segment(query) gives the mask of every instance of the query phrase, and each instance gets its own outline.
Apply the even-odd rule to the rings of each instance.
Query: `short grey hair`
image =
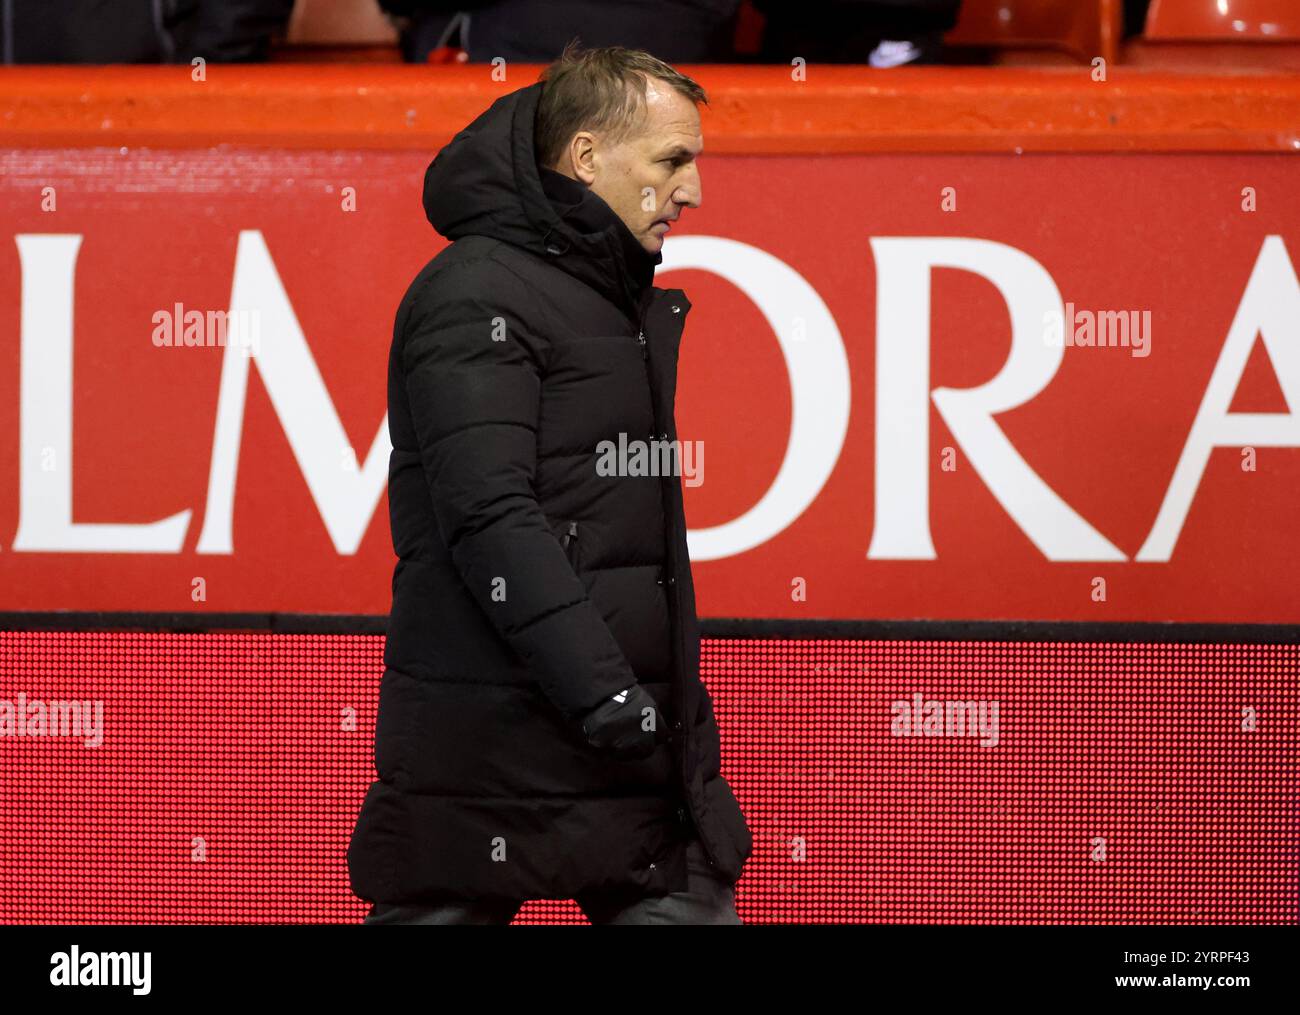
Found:
[[[545,82],[537,112],[534,135],[537,164],[550,168],[559,160],[565,147],[577,131],[607,132],[616,143],[638,131],[645,116],[647,77],[663,81],[694,102],[708,104],[706,93],[698,83],[647,52],[616,46],[584,50],[576,37],[567,44],[561,56],[544,69],[539,79]]]

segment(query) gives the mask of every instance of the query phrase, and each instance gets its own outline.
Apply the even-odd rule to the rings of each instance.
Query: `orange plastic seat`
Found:
[[[375,0],[296,0],[286,29],[284,42],[272,47],[269,58],[272,62],[346,63],[401,62],[402,58],[397,42],[397,31]]]
[[[1151,41],[1205,41],[1300,42],[1300,2],[1296,0],[1151,0],[1143,36]]]
[[[292,45],[373,46],[396,43],[398,33],[375,0],[296,0],[287,29],[287,42]]]
[[[1008,49],[1031,47],[1063,50],[1085,62],[1101,56],[1110,64],[1117,60],[1123,25],[1122,0],[965,0],[961,8],[958,23],[945,37],[945,43],[958,46],[976,46]]]

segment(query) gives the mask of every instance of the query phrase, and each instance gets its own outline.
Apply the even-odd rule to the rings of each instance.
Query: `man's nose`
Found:
[[[678,203],[687,207],[698,208],[702,203],[702,186],[698,168],[692,163],[690,167],[690,174],[686,181],[680,184],[673,195],[673,199]]]

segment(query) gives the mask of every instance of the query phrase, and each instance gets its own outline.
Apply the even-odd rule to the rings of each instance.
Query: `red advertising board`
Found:
[[[681,436],[704,450],[683,482],[701,616],[726,617],[1252,622],[1300,623],[1293,566],[1300,539],[1293,512],[1300,483],[1300,200],[1292,158],[1265,154],[892,154],[822,156],[703,155],[704,203],[674,227],[656,283],[690,295],[676,408]],[[418,197],[429,152],[219,149],[24,149],[0,153],[0,610],[388,612],[392,556],[387,522],[385,376],[394,309],[411,278],[445,243],[424,221]],[[244,322],[246,342],[166,345],[167,326],[221,310]]]

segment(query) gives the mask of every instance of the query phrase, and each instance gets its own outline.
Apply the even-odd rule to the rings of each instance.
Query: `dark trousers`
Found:
[[[734,904],[734,885],[712,873],[698,839],[688,842],[686,853],[688,884],[686,891],[662,896],[642,898],[628,903],[590,895],[579,896],[575,901],[594,925],[651,925],[705,924],[742,925]],[[510,924],[525,900],[515,901],[456,902],[440,905],[399,905],[375,904],[363,923],[425,925]]]

